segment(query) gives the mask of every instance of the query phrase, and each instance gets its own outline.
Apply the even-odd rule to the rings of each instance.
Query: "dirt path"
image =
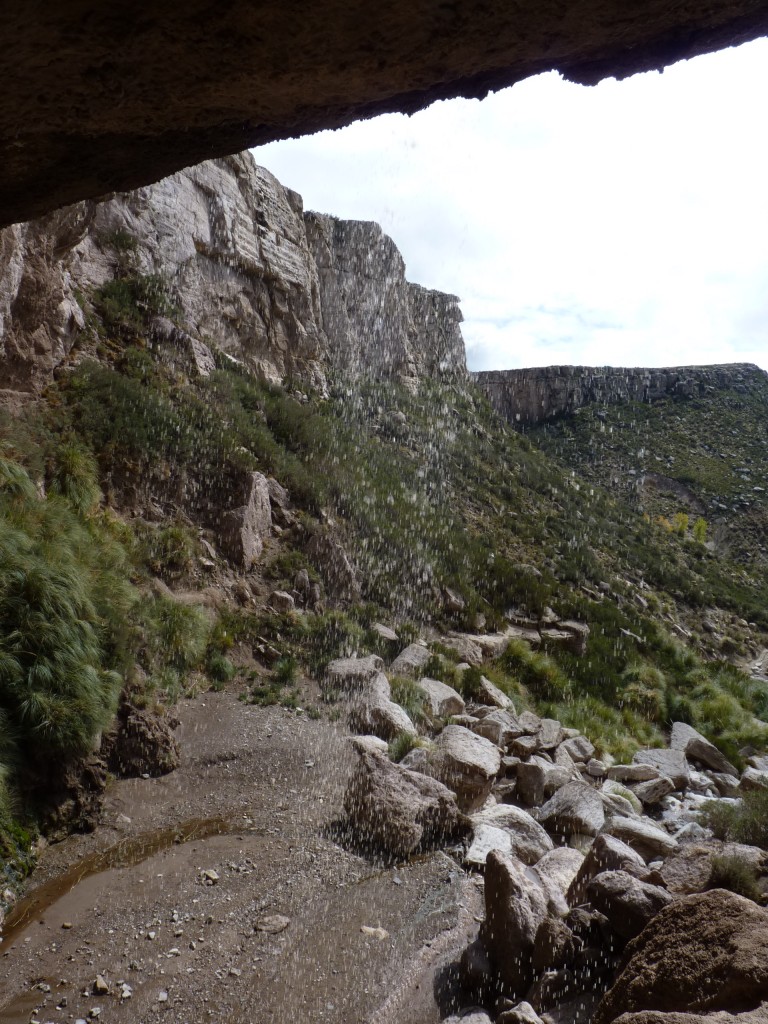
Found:
[[[285,1024],[303,1022],[428,1024],[438,1019],[431,991],[435,972],[473,928],[478,892],[449,858],[440,852],[406,866],[383,868],[336,845],[326,830],[339,811],[353,755],[342,728],[287,709],[248,707],[229,693],[208,694],[180,706],[182,766],[162,779],[121,781],[109,788],[100,827],[91,835],[73,837],[46,850],[31,882],[44,901],[28,905],[28,916],[0,946],[0,1022],[62,1022],[88,1018],[106,1023],[163,1021],[169,1024]],[[104,995],[92,994],[97,974],[103,976],[110,990]]]

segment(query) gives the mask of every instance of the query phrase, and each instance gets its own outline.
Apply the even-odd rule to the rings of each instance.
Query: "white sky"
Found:
[[[254,149],[254,158],[304,197],[305,207],[347,218],[379,221],[404,254],[409,280],[461,296],[465,321],[463,328],[470,369],[559,364],[658,366],[746,360],[768,368],[768,39],[621,81],[608,80],[593,88],[569,84],[553,73],[528,80],[480,101],[443,101],[412,117],[387,115],[338,130]]]

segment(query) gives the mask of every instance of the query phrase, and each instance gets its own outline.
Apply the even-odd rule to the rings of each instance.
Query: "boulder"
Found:
[[[714,857],[736,858],[759,874],[768,874],[768,852],[755,847],[734,843],[726,843],[712,838],[698,842],[684,844],[675,855],[667,859],[660,869],[660,873],[669,891],[679,895],[687,895],[704,891],[708,885]]]
[[[553,850],[553,843],[551,838],[538,822],[524,810],[510,804],[502,804],[482,810],[471,817],[474,824],[487,824],[509,832],[512,852],[519,860],[528,865],[536,864],[543,857]]]
[[[326,668],[323,683],[325,687],[349,694],[361,692],[365,684],[380,674],[383,667],[383,660],[378,656],[373,654],[362,658],[344,658],[331,661]]]
[[[640,934],[650,920],[673,901],[673,897],[665,889],[640,880],[622,869],[599,873],[587,885],[587,897],[592,906],[607,917],[614,930],[623,938],[631,939]]]
[[[482,664],[483,660],[483,652],[480,646],[471,638],[465,635],[456,634],[441,638],[442,645],[456,652],[462,660],[474,666],[478,666]]]
[[[638,852],[647,860],[651,860],[668,856],[676,850],[679,844],[667,833],[647,819],[613,817],[607,822],[605,830],[608,834],[620,839]]]
[[[470,811],[480,807],[489,795],[493,782],[501,767],[501,756],[497,747],[488,740],[461,726],[449,725],[438,735],[429,758],[429,768],[430,774],[456,793],[461,810]]]
[[[443,1020],[440,1024],[493,1024],[492,1020],[484,1011],[478,1010],[473,1010],[472,1012],[459,1015],[453,1015]]]
[[[577,945],[577,941],[565,922],[555,917],[548,917],[542,923],[537,932],[532,953],[532,965],[536,973],[552,970],[557,970],[566,966],[572,958]]]
[[[425,695],[425,704],[429,712],[433,717],[444,718],[463,714],[465,710],[465,703],[462,697],[451,687],[440,681],[424,677],[417,681],[417,686]]]
[[[688,724],[676,722],[672,726],[670,741],[670,749],[682,751],[689,760],[697,761],[712,771],[732,776],[738,777],[738,771],[714,745]]]
[[[391,740],[400,733],[416,736],[418,731],[404,709],[392,701],[389,683],[384,673],[379,673],[365,683],[351,705],[348,718],[350,728],[361,733],[373,735],[386,740]]]
[[[627,784],[649,781],[658,778],[662,773],[656,768],[649,764],[640,764],[625,765],[621,764],[612,766],[608,769],[607,776],[609,780]]]
[[[514,714],[513,705],[511,699],[505,694],[494,684],[484,676],[481,676],[480,680],[473,694],[474,699],[477,703],[499,708],[505,710],[510,708]]]
[[[508,711],[497,708],[486,715],[472,727],[472,731],[488,739],[501,748],[506,748],[512,741],[521,735],[521,729],[515,717]]]
[[[595,755],[595,747],[586,737],[582,736],[567,739],[561,744],[561,748],[565,750],[573,761],[586,763]]]
[[[432,845],[460,833],[464,827],[454,794],[439,782],[422,774],[411,771],[391,762],[384,753],[371,749],[369,744],[355,740],[353,744],[358,754],[358,763],[349,780],[344,799],[344,808],[350,825],[359,841],[376,847],[395,858],[407,857],[421,847]]]
[[[741,793],[768,789],[768,771],[764,771],[750,767],[743,772],[739,785],[739,790]]]
[[[633,760],[635,764],[649,765],[657,770],[659,774],[669,777],[677,790],[684,790],[688,788],[689,782],[689,767],[684,753],[680,750],[658,749],[654,748],[639,751],[634,755]]]
[[[680,1012],[666,1013],[655,1011],[645,1011],[623,1014],[616,1020],[616,1024],[765,1024],[768,1019],[768,1001],[755,1010],[734,1014],[727,1011],[700,1014]]]
[[[556,720],[546,718],[541,720],[541,724],[537,735],[538,745],[538,749],[547,751],[555,749],[564,740],[564,731],[560,722]]]
[[[493,852],[487,857],[485,877],[485,918],[480,930],[480,938],[488,953],[489,958],[502,983],[505,995],[512,999],[519,998],[526,992],[533,979],[532,953],[537,931],[548,915],[546,898],[542,890],[533,884],[523,864],[510,856]]]
[[[524,1001],[509,1009],[504,1011],[496,1018],[496,1024],[542,1024],[541,1019],[530,1004]]]
[[[567,901],[573,906],[585,902],[587,885],[596,875],[606,871],[626,870],[630,868],[645,868],[645,863],[641,855],[625,843],[615,837],[603,833],[597,836],[588,852],[567,892]]]
[[[293,596],[285,591],[275,590],[269,596],[268,603],[275,611],[281,614],[286,614],[295,610],[295,600]]]
[[[418,676],[420,671],[429,660],[431,656],[429,649],[421,644],[413,643],[408,646],[394,659],[389,670],[390,675],[410,677]]]
[[[217,519],[218,544],[222,552],[229,561],[246,570],[250,569],[259,559],[263,550],[264,540],[270,535],[272,526],[272,515],[268,479],[260,472],[252,472],[248,478],[244,494],[245,502],[236,508],[224,511]]]
[[[526,735],[537,735],[541,727],[542,719],[531,711],[524,711],[517,717]]]
[[[517,765],[516,774],[516,792],[521,801],[532,807],[539,806],[545,802],[545,789],[546,771],[541,765],[529,762],[527,763],[521,762]]]
[[[675,783],[665,775],[661,775],[659,778],[645,782],[637,783],[632,786],[632,791],[637,798],[645,805],[650,806],[657,804],[666,796],[675,791]]]
[[[600,794],[587,784],[580,782],[571,782],[559,789],[541,808],[537,815],[539,823],[548,831],[555,834],[568,836],[575,832],[595,836],[602,828],[606,819]]]
[[[768,912],[751,901],[723,889],[681,898],[660,911],[627,949],[623,969],[593,1016],[592,1024],[612,1024],[623,1014],[644,1011],[679,1012],[738,1011],[753,1010],[768,999]]]
[[[624,816],[632,816],[632,813],[642,814],[643,810],[643,806],[641,801],[630,788],[623,784],[606,778],[601,785],[601,792],[614,798],[620,798],[628,803],[631,808],[631,813]]]
[[[100,751],[110,771],[122,778],[136,778],[146,775],[155,777],[167,774],[175,770],[180,762],[180,751],[178,743],[173,734],[173,727],[179,723],[169,716],[154,713],[148,709],[138,708],[126,700],[122,700],[113,727],[103,738]]]
[[[505,830],[483,822],[478,821],[473,824],[472,840],[464,858],[464,864],[470,867],[484,867],[489,853],[493,851],[505,854],[512,854],[512,842],[510,833]]]
[[[552,849],[538,860],[533,869],[540,878],[546,879],[557,887],[565,897],[582,867],[585,857],[580,851],[565,846]]]
[[[528,758],[539,749],[536,735],[522,735],[512,740],[509,746],[510,751],[515,755],[523,759]]]
[[[711,779],[718,795],[722,797],[736,798],[739,794],[739,780],[730,775],[721,773],[711,773]]]
[[[374,622],[370,628],[375,633],[383,640],[389,643],[396,643],[399,639],[398,634],[391,628],[382,623]]]

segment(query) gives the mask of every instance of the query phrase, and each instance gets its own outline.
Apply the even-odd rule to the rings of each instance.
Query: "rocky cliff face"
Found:
[[[692,397],[725,388],[750,390],[758,377],[764,378],[764,372],[752,364],[720,365],[667,368],[659,369],[561,366],[475,373],[473,377],[496,410],[512,424],[531,426],[560,415],[567,414],[593,403],[612,404],[625,401],[650,402],[668,396]]]
[[[194,342],[210,342],[275,383],[290,378],[323,389],[328,368],[351,374],[371,373],[384,376],[462,375],[466,373],[457,299],[408,284],[401,253],[377,225],[304,213],[301,199],[245,154],[192,167],[153,185],[100,202],[82,202],[33,223],[12,226],[0,234],[0,344],[2,348],[2,385],[7,397],[37,391],[70,353],[85,325],[88,296],[117,275],[121,245],[131,244],[133,265],[143,275],[163,275],[177,308],[176,323]]]

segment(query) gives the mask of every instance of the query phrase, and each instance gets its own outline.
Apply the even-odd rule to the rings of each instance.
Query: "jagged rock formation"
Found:
[[[460,95],[476,97],[554,67],[573,80],[591,84],[611,74],[621,77],[758,37],[768,31],[768,8],[763,0],[731,0],[727,3],[645,1],[639,4],[606,3],[601,0],[573,0],[565,8],[554,0],[450,4],[435,0],[414,4],[396,0],[383,9],[363,3],[332,0],[288,5],[235,0],[225,5],[193,0],[183,6],[161,3],[148,7],[119,0],[106,6],[87,0],[13,6],[6,12],[0,70],[4,87],[0,102],[0,225],[37,216],[60,205],[146,184],[188,165],[271,140],[337,126],[384,111],[414,111],[437,99]]]
[[[466,373],[457,299],[407,283],[402,255],[378,225],[304,213],[301,197],[287,189],[246,153],[190,168],[149,187],[117,195],[104,202],[82,202],[35,222],[13,226],[0,233],[0,339],[3,371],[0,386],[11,392],[34,392],[68,356],[85,324],[86,297],[114,277],[127,244],[137,273],[163,275],[179,311],[174,315],[181,332],[165,321],[155,332],[173,345],[191,345],[198,370],[205,372],[205,342],[210,342],[275,383],[291,377],[322,390],[329,365],[348,374],[368,372],[385,376],[462,375]]]
[[[764,378],[766,373],[751,363],[652,369],[635,368],[556,366],[473,373],[474,380],[484,392],[495,409],[513,425],[531,426],[560,415],[572,413],[589,404],[610,404],[628,401],[650,402],[667,397],[691,397],[709,394],[720,389],[749,390],[757,378]]]

